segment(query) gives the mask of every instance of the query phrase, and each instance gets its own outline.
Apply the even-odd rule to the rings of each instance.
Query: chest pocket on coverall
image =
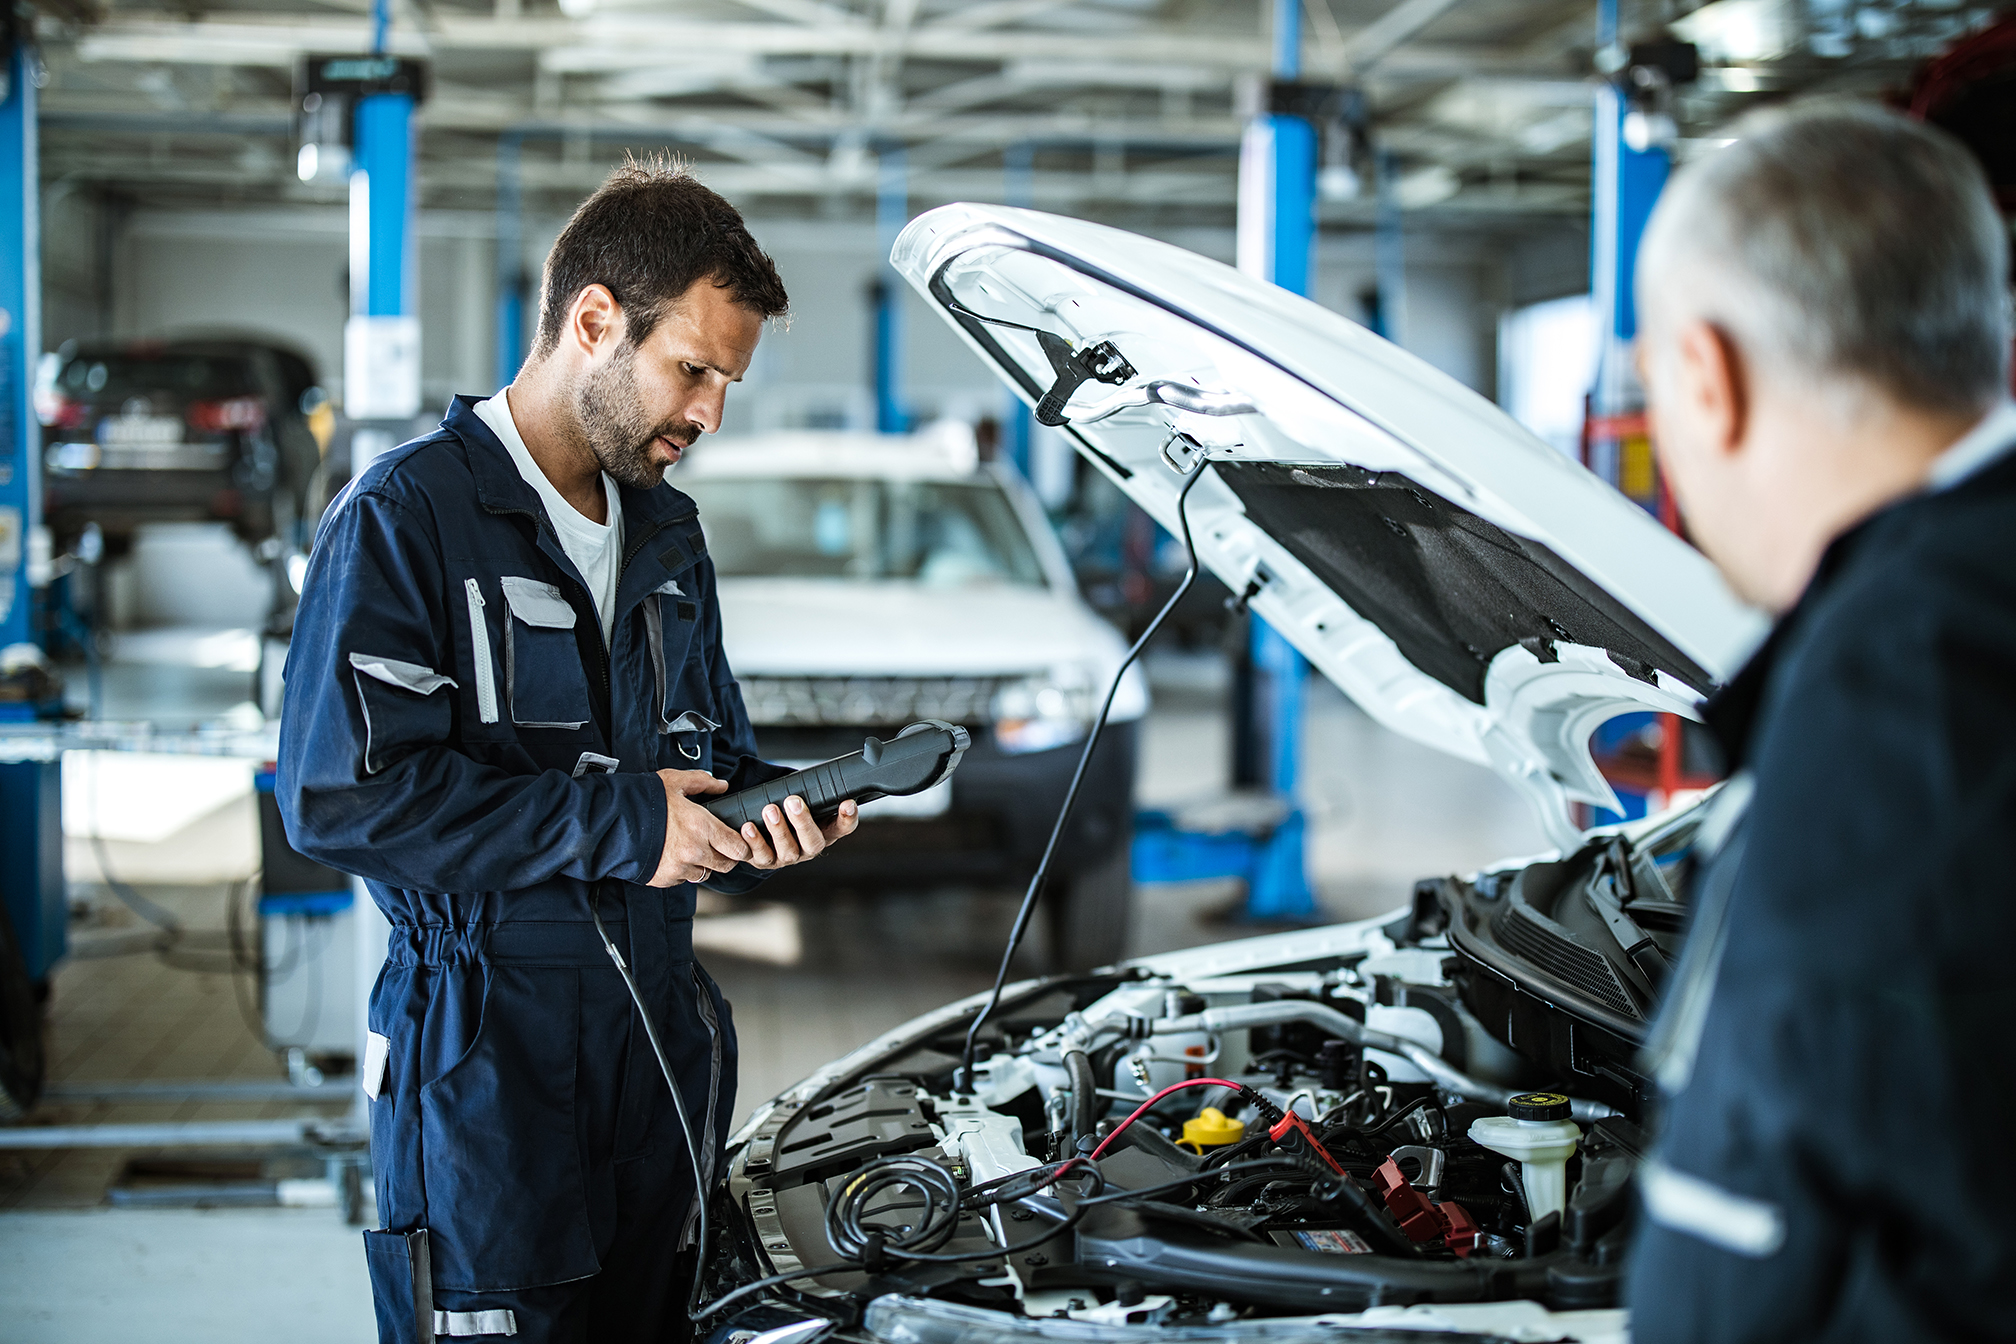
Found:
[[[580,729],[589,721],[589,697],[585,671],[575,633],[577,614],[556,585],[519,576],[504,576],[499,580],[510,614],[505,642],[505,689],[512,723],[521,727]]]
[[[712,733],[719,725],[710,716],[713,706],[710,687],[687,666],[687,656],[698,631],[698,605],[686,597],[675,578],[648,595],[642,607],[647,627],[647,640],[653,660],[656,690],[653,726],[658,734],[669,737],[676,760],[671,762],[672,768],[712,770]]]

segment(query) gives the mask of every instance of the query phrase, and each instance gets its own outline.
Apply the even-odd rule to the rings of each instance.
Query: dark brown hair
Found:
[[[696,179],[686,164],[663,154],[645,158],[629,157],[576,211],[558,237],[545,263],[536,354],[543,355],[556,347],[569,307],[583,288],[598,283],[608,288],[626,315],[626,340],[637,345],[648,337],[667,308],[694,284],[706,279],[729,290],[735,302],[768,318],[784,314],[790,301],[773,262],[758,246],[736,208]]]

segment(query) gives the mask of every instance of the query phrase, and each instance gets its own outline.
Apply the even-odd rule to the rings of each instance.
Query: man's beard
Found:
[[[662,483],[666,464],[653,459],[656,441],[661,435],[683,451],[703,432],[700,426],[684,419],[652,423],[642,409],[634,374],[635,346],[625,341],[605,366],[591,372],[578,384],[575,403],[582,434],[602,469],[620,484],[645,491]]]

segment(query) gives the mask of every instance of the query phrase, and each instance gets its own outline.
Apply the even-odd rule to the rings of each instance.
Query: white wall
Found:
[[[147,338],[225,329],[277,338],[310,355],[331,393],[341,395],[343,326],[348,314],[346,210],[338,205],[236,211],[143,211],[135,213],[122,233],[115,270],[115,335]],[[420,216],[416,292],[423,333],[423,397],[427,411],[437,410],[455,392],[488,393],[495,390],[493,333],[495,324],[493,219],[482,212],[429,212]]]
[[[1401,346],[1484,395],[1494,395],[1496,385],[1495,335],[1499,304],[1495,250],[1483,239],[1416,234],[1403,242],[1404,293],[1397,317]],[[1361,297],[1377,288],[1374,239],[1370,233],[1325,236],[1319,246],[1313,296],[1316,301],[1359,322],[1369,318]]]
[[[137,211],[123,233],[115,265],[114,334],[123,337],[160,337],[195,332],[227,330],[278,338],[303,349],[333,389],[340,377],[343,323],[347,314],[345,212],[337,207],[237,212]]]
[[[1499,341],[1501,404],[1515,418],[1569,456],[1577,456],[1585,417],[1585,398],[1594,385],[1601,345],[1601,321],[1591,295],[1581,294],[1531,304],[1508,312],[1501,321]]]

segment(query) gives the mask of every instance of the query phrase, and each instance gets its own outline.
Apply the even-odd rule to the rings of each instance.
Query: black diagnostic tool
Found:
[[[738,831],[744,823],[762,824],[762,810],[771,803],[780,806],[793,793],[803,798],[815,820],[823,822],[836,816],[841,803],[849,798],[863,804],[887,796],[907,796],[920,793],[950,777],[971,741],[966,728],[937,720],[928,720],[911,725],[887,742],[869,736],[860,750],[719,798],[698,801],[719,820]]]

